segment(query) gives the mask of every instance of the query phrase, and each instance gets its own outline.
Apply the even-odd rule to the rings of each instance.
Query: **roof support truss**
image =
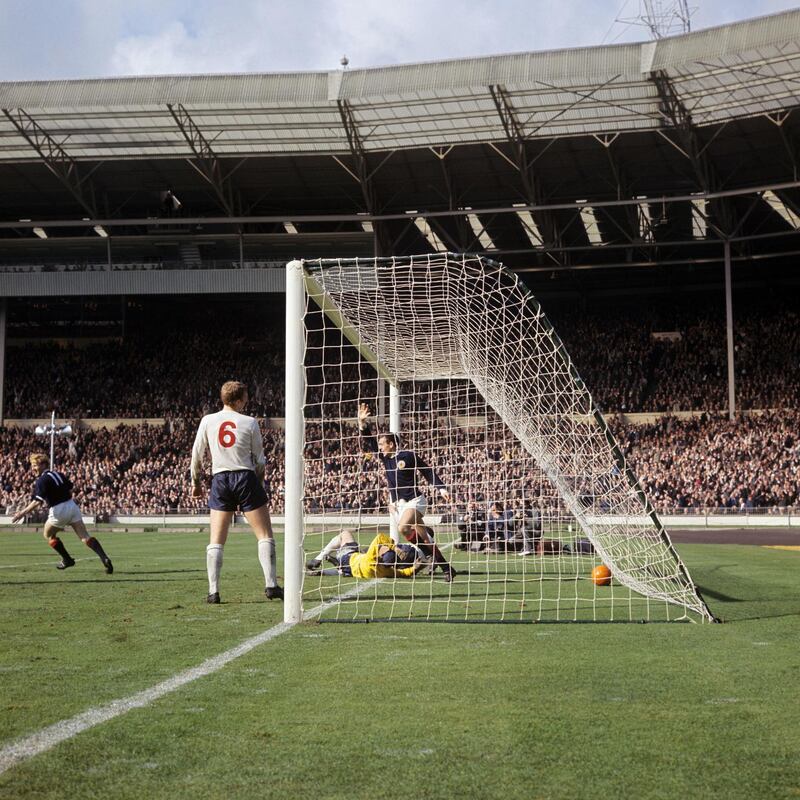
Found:
[[[458,189],[455,177],[452,172],[447,161],[447,157],[453,148],[430,148],[439,161],[449,209],[461,208],[462,203],[462,196]],[[474,238],[466,215],[454,217],[455,238],[443,227],[439,225],[440,235],[454,251],[467,250],[467,244],[473,242]]]
[[[665,122],[675,129],[679,139],[679,145],[666,135],[663,130],[658,132],[689,160],[698,186],[703,192],[712,193],[722,188],[720,179],[714,166],[707,153],[707,144],[703,145],[690,113],[677,94],[670,78],[664,70],[658,70],[650,73],[650,77],[656,88],[661,102],[661,111]],[[716,214],[721,227],[709,225],[714,228],[721,238],[729,238],[735,227],[735,215],[731,204],[723,198],[714,202]]]
[[[21,135],[38,154],[50,172],[55,175],[93,220],[97,215],[94,187],[87,176],[81,177],[78,164],[56,140],[29,114],[23,108],[9,109],[4,108],[3,113]]]
[[[531,205],[541,204],[544,200],[544,193],[540,184],[535,178],[533,172],[533,163],[527,150],[527,140],[522,126],[519,122],[516,111],[505,88],[499,85],[493,85],[489,88],[508,142],[512,145],[513,158],[511,162],[519,173],[526,201]],[[548,250],[552,247],[560,247],[562,243],[561,233],[553,213],[533,212],[536,223],[544,238],[544,243],[551,258],[558,261]]]
[[[634,194],[632,185],[613,148],[616,136],[593,137],[602,145],[607,158],[614,186],[618,199],[629,198]],[[607,221],[617,229],[631,244],[635,244],[641,240],[641,206],[625,205],[623,209],[624,224],[620,225],[607,210],[601,212]]]
[[[351,154],[354,160],[354,169],[350,169],[338,158],[334,157],[337,162],[359,183],[361,190],[366,212],[371,215],[376,215],[378,211],[378,206],[373,179],[375,174],[395,151],[390,151],[374,170],[370,171],[368,159],[351,106],[347,101],[341,99],[336,102]],[[391,254],[391,247],[385,227],[382,223],[373,223],[376,256],[387,255]]]
[[[778,113],[768,114],[765,115],[778,129],[783,144],[791,163],[793,174],[793,179],[797,181],[798,173],[798,149],[796,141],[787,134],[785,123],[792,113],[793,109]]]
[[[179,104],[166,104],[178,127],[192,150],[196,158],[187,160],[196,170],[212,187],[221,206],[228,216],[237,216],[237,205],[234,199],[234,195],[229,176],[223,176],[221,163],[201,129],[197,125],[183,105]]]

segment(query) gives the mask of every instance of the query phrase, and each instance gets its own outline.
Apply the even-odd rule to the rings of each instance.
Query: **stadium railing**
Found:
[[[66,262],[4,263],[0,262],[0,273],[80,272],[110,271],[188,270],[235,269],[285,269],[285,262],[265,259],[249,259],[241,262],[234,259],[210,259],[195,263],[190,263],[178,260],[126,261],[113,261],[110,266],[107,262],[94,261],[82,262]]]
[[[666,528],[709,527],[761,528],[772,527],[783,527],[800,528],[800,507],[786,508],[771,507],[754,509],[728,509],[722,508],[694,509],[685,513],[679,510],[660,514],[660,518]],[[96,516],[88,514],[83,517],[87,524],[152,525],[208,524],[208,508],[179,508],[165,510],[156,513],[136,514],[120,510],[117,514]],[[374,514],[368,515],[344,512],[333,514],[309,514],[307,520],[309,525],[334,526],[389,525],[388,515]],[[273,523],[280,528],[283,524],[284,518],[282,512],[272,515]],[[11,525],[11,514],[0,515],[0,526]],[[430,522],[435,526],[443,522],[442,516],[430,515]],[[244,522],[244,516],[237,515],[236,522]]]

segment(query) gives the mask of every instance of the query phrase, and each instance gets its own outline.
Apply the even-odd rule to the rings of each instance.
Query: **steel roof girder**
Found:
[[[340,118],[351,154],[355,162],[355,170],[349,169],[335,154],[333,159],[354,178],[358,181],[367,213],[373,215],[377,214],[378,203],[374,185],[374,175],[386,162],[390,158],[394,151],[389,151],[374,170],[370,170],[370,166],[356,120],[349,102],[344,99],[337,99],[337,106]],[[373,222],[373,231],[376,256],[387,255],[392,252],[393,246],[388,240],[388,232],[385,225],[381,223]]]
[[[97,216],[94,187],[88,176],[82,178],[77,163],[53,136],[22,108],[11,110],[3,108],[3,112],[18,132],[38,154],[50,172],[57,177],[92,219]],[[88,187],[89,197],[84,191],[84,186]]]
[[[513,146],[514,160],[506,159],[515,166],[520,176],[527,201],[533,205],[540,204],[545,197],[540,183],[532,174],[532,163],[527,152],[526,139],[523,128],[517,118],[515,109],[505,88],[499,85],[492,85],[489,89],[508,141]],[[537,224],[544,233],[546,247],[559,246],[563,243],[560,229],[553,214],[537,212],[535,217]],[[555,258],[549,253],[550,257]]]
[[[202,131],[182,104],[166,104],[169,111],[194,154],[195,159],[187,159],[188,163],[211,185],[224,211],[231,217],[237,216],[236,205],[230,176],[223,176],[220,160]]]
[[[650,77],[661,99],[661,108],[664,119],[674,128],[681,140],[681,148],[661,132],[662,136],[686,156],[692,166],[699,187],[703,192],[712,193],[721,187],[721,182],[715,167],[708,155],[706,148],[701,145],[697,129],[688,110],[678,95],[668,74],[663,69],[650,73]],[[730,237],[734,227],[734,214],[730,203],[724,199],[720,199],[716,204],[720,211],[720,216],[724,230],[718,232],[722,239]]]
[[[616,186],[618,198],[634,196],[629,181],[612,148],[616,135],[611,139],[604,140],[597,139],[603,146]],[[639,226],[639,216],[638,206],[623,206],[624,212],[629,231],[624,231],[607,211],[603,214],[610,221],[628,238],[631,243],[635,245]]]
[[[439,160],[446,189],[450,208],[461,208],[463,193],[458,193],[453,176],[446,161],[447,155],[454,149],[450,147],[439,152],[433,151]],[[452,236],[442,224],[436,226],[442,232],[452,248],[454,245],[456,250],[464,250],[468,241],[475,240],[466,216],[454,217],[458,240],[454,241]]]
[[[800,160],[798,156],[798,145],[794,138],[790,138],[784,124],[791,114],[794,109],[792,109],[775,116],[768,114],[764,115],[775,124],[778,129],[782,142],[791,162],[793,173],[793,178],[797,181],[798,171],[798,163]]]

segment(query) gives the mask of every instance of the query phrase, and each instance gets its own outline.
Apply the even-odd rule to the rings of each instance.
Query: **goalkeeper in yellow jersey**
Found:
[[[395,544],[388,534],[381,533],[374,537],[366,551],[362,552],[352,532],[348,530],[344,530],[329,541],[316,557],[308,562],[306,566],[311,575],[337,575],[367,579],[374,578],[410,577],[429,564],[420,550],[412,545]],[[335,569],[322,569],[322,563],[326,560],[333,564]]]

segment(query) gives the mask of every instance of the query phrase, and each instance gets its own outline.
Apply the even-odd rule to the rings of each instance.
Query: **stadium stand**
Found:
[[[800,472],[799,410],[748,415],[732,422],[723,416],[705,414],[686,420],[668,416],[650,424],[632,425],[616,420],[615,431],[633,467],[659,511],[687,511],[705,509],[796,509],[800,504],[796,477]],[[118,514],[194,513],[204,511],[205,502],[190,498],[188,462],[196,421],[174,420],[158,425],[134,425],[94,430],[81,428],[70,442],[58,441],[56,458],[73,478],[78,489],[77,498],[84,511],[102,519]],[[312,470],[307,476],[307,494],[319,499],[309,512],[385,508],[386,499],[381,489],[383,477],[376,462],[363,459],[354,423],[323,433],[318,425],[308,425],[306,436]],[[0,430],[0,446],[5,454],[0,471],[0,505],[7,513],[28,495],[30,480],[27,455],[42,444],[29,429],[7,427]],[[540,495],[537,472],[523,453],[498,453],[492,476],[480,481],[486,490],[470,497],[456,490],[453,499],[460,514],[473,502],[486,507],[512,482],[521,488],[514,502],[518,510],[522,504],[522,487],[528,497]],[[459,485],[450,465],[481,461],[487,444],[465,428],[448,445],[429,439],[420,452],[436,453],[437,469],[448,484]],[[274,513],[283,511],[283,432],[272,427],[265,434],[265,448],[269,463],[267,478]],[[354,466],[351,479],[329,470],[333,462],[320,458],[323,441],[342,441],[346,465]]]
[[[8,420],[42,417],[55,407],[62,418],[76,418],[77,435],[68,442],[59,441],[57,458],[74,477],[83,509],[101,519],[124,513],[151,514],[204,511],[204,504],[189,497],[188,456],[197,418],[218,406],[215,388],[233,373],[247,379],[251,388],[250,411],[260,418],[282,417],[284,400],[283,321],[279,303],[256,309],[248,303],[178,304],[169,307],[139,299],[126,310],[125,322],[110,320],[117,335],[91,337],[98,321],[85,311],[83,320],[74,320],[66,338],[55,339],[32,310],[12,314],[7,353],[5,407]],[[613,424],[630,463],[659,510],[793,508],[799,504],[796,476],[800,471],[800,448],[796,436],[800,412],[800,327],[797,301],[791,296],[743,304],[735,330],[739,407],[758,411],[732,422],[721,414],[727,400],[723,313],[696,302],[601,305],[596,307],[553,309],[555,323],[588,386],[606,412],[621,414]],[[350,465],[361,463],[355,429],[323,433],[312,422],[306,430],[312,465],[324,465],[308,476],[310,496],[316,498],[310,511],[383,507],[376,465],[365,464],[359,480],[344,484],[340,475],[330,474],[319,449],[326,438],[345,441]],[[28,491],[27,453],[43,444],[27,426],[0,428],[4,457],[0,473],[0,506],[11,510]],[[307,414],[313,418],[315,403],[336,398],[355,408],[359,366],[354,350],[352,362],[343,365],[333,381],[311,368]],[[282,512],[282,430],[270,426],[266,434],[273,511]],[[433,441],[420,444],[438,456],[443,474],[449,480],[448,465],[468,457],[470,448],[484,448],[466,432],[458,432],[456,453]],[[471,501],[486,506],[494,499],[489,482],[483,495],[454,497],[460,514]],[[114,427],[113,420],[164,419],[159,425],[128,424]],[[108,427],[83,427],[81,419],[108,420]],[[650,412],[645,424],[630,424],[633,412]],[[221,320],[230,336],[223,347],[216,332]],[[511,454],[512,472],[526,462],[522,454]],[[530,477],[520,473],[502,476],[522,484]],[[415,412],[441,414],[439,408],[416,408]],[[539,492],[534,482],[526,488],[528,495]],[[49,315],[46,304],[38,314]]]
[[[235,371],[251,383],[251,412],[260,417],[283,416],[283,337],[281,317],[265,322],[223,307],[220,311],[234,345],[221,345],[214,331],[219,323],[213,312],[197,312],[183,319],[152,312],[145,320],[128,322],[125,336],[82,346],[78,339],[68,344],[24,340],[24,347],[9,341],[5,406],[8,419],[40,416],[55,407],[62,416],[85,418],[196,418],[215,406],[216,396],[209,396],[209,386],[220,385],[230,374],[232,356]],[[712,313],[683,304],[666,306],[599,308],[552,315],[577,368],[603,410],[610,413],[700,411],[720,411],[727,401],[724,316],[722,312]],[[800,362],[800,317],[797,304],[787,301],[745,307],[735,329],[738,404],[741,409],[796,408],[800,405],[800,370],[790,368]],[[349,363],[336,381],[328,381],[327,392],[337,391],[344,380],[342,399],[356,401],[358,397],[348,395],[347,377],[353,377],[358,366]],[[204,367],[201,373],[194,366],[202,361]],[[29,368],[32,361],[38,365],[34,373]]]

